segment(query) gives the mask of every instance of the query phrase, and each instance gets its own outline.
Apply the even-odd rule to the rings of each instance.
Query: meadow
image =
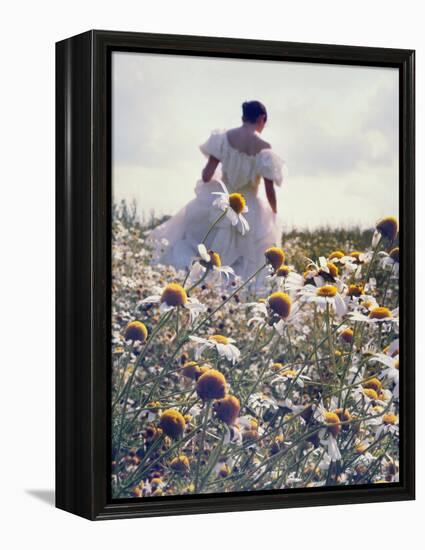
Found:
[[[252,290],[256,275],[243,282],[222,265],[219,251],[210,251],[201,245],[187,271],[175,271],[172,267],[154,264],[148,232],[162,220],[139,220],[135,209],[123,204],[114,207],[112,230],[112,497],[117,498],[140,498],[179,495],[398,482],[399,457],[399,406],[398,275],[399,271],[398,224],[393,216],[371,223],[371,230],[323,228],[312,231],[291,230],[283,233],[281,245],[264,251],[264,264],[260,270],[267,286],[260,292]]]

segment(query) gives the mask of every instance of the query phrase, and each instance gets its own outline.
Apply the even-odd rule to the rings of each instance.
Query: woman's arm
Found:
[[[217,167],[220,161],[216,158],[212,156],[210,156],[207,163],[202,171],[202,180],[205,182],[209,182],[212,178]]]
[[[273,181],[268,179],[264,178],[266,193],[267,198],[269,203],[272,210],[276,215],[277,212],[277,204],[275,190]]]

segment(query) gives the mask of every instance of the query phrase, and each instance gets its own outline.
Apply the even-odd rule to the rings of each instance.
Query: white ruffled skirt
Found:
[[[272,245],[280,245],[281,237],[281,225],[266,200],[258,195],[258,187],[247,186],[238,190],[246,199],[248,212],[244,215],[249,224],[249,231],[242,235],[239,224],[234,227],[226,216],[212,230],[205,243],[208,250],[212,250],[220,254],[223,266],[230,266],[242,280],[246,280],[264,264],[264,251]],[[216,179],[206,183],[199,179],[196,185],[194,198],[175,215],[152,231],[149,238],[154,248],[154,261],[186,270],[191,264],[193,258],[199,256],[197,247],[202,241],[214,222],[219,218],[222,212],[211,204],[217,196],[211,193],[215,191],[222,192],[222,187]],[[263,270],[262,276],[258,277],[255,286],[257,290],[261,288],[265,273]]]

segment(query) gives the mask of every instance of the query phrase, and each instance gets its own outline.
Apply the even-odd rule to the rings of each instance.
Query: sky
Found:
[[[370,228],[380,217],[398,214],[398,69],[388,68],[228,59],[136,53],[114,52],[112,62],[112,182],[114,201],[135,199],[139,214],[155,211],[157,215],[174,214],[194,196],[194,188],[206,160],[198,149],[214,129],[227,129],[241,125],[241,102],[254,99],[262,101],[268,109],[268,121],[262,135],[286,164],[287,176],[283,186],[278,191],[278,211],[286,228],[347,227],[354,225]]]

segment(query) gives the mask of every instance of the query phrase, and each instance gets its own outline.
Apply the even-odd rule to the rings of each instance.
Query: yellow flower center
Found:
[[[137,497],[139,497],[138,498],[143,496],[143,487],[137,486],[136,487],[132,489],[132,496]]]
[[[186,422],[182,414],[178,411],[174,409],[169,409],[164,411],[160,418],[159,426],[163,430],[165,434],[172,438],[176,438],[180,436],[183,432],[186,426]]]
[[[399,369],[399,364],[400,364],[398,359],[396,361],[395,359],[394,365],[394,369],[395,367],[398,371]]]
[[[326,424],[339,424],[340,420],[336,412],[325,412],[324,416]]]
[[[352,343],[353,339],[354,332],[353,331],[351,328],[346,328],[340,333],[340,337],[344,342],[348,343]]]
[[[211,365],[210,365],[206,363],[200,367],[200,371],[199,376],[200,376],[205,373],[212,369]]]
[[[228,476],[231,472],[231,471],[228,465],[227,464],[223,464],[223,465],[218,472],[218,476],[222,478],[224,478]]]
[[[236,214],[238,214],[242,213],[246,206],[246,201],[244,197],[239,193],[233,193],[229,195],[229,203],[230,207],[234,210]]]
[[[276,272],[277,276],[281,277],[285,277],[284,278],[288,276],[291,270],[289,266],[285,265],[280,266]]]
[[[275,271],[282,266],[285,259],[285,255],[284,251],[280,248],[276,247],[269,247],[265,252],[266,261],[272,266]]]
[[[197,381],[196,390],[200,398],[204,400],[216,399],[220,399],[225,396],[227,387],[225,378],[222,373],[214,369],[210,369],[200,376]]]
[[[377,392],[381,389],[382,385],[382,384],[379,379],[375,378],[371,378],[363,383],[363,387],[375,390]]]
[[[339,417],[340,421],[344,422],[348,422],[352,420],[352,417],[350,413],[347,409],[346,409],[339,408],[334,411],[337,416]],[[349,427],[349,425],[347,423],[345,426]]]
[[[183,376],[190,379],[194,380],[196,379],[200,376],[201,372],[200,366],[199,366],[197,362],[193,361],[187,361],[183,366],[181,371]]]
[[[298,373],[294,370],[290,369],[286,370],[285,370],[280,374],[283,376],[289,378],[294,378],[297,374]]]
[[[175,307],[180,306],[184,306],[187,302],[188,298],[186,292],[182,286],[176,283],[171,283],[165,288],[162,294],[161,299],[161,303],[165,302],[167,305]]]
[[[389,216],[384,218],[377,223],[376,228],[382,235],[392,241],[394,241],[397,235],[398,231],[398,223],[397,219],[393,216]]]
[[[227,396],[221,399],[217,400],[214,404],[214,410],[218,418],[225,423],[229,425],[234,424],[239,414],[240,410],[240,401],[235,397],[231,395],[227,395]]]
[[[325,285],[323,286],[318,288],[316,292],[317,295],[321,297],[332,297],[336,296],[337,292],[337,290],[335,286],[331,285]]]
[[[325,270],[320,270],[320,274],[325,276],[329,276],[329,274],[332,278],[336,278],[338,276],[339,272],[339,271],[336,265],[330,262],[327,263],[328,272],[324,271]]]
[[[250,418],[250,429],[254,430],[258,430],[258,427],[259,425],[257,420],[253,418]]]
[[[147,403],[147,407],[151,409],[157,409],[161,407],[161,403],[158,401],[154,401]]]
[[[389,255],[393,261],[399,263],[399,247],[395,247],[390,251]]]
[[[377,319],[380,320],[388,318],[392,318],[392,314],[390,310],[388,308],[379,306],[372,309],[369,314],[369,318],[373,319]]]
[[[363,390],[364,395],[373,400],[377,400],[378,399],[378,395],[376,391],[374,389],[370,388],[367,388]]]
[[[200,260],[201,265],[202,265],[207,268],[211,268],[213,267],[220,268],[222,264],[220,254],[209,249],[208,254],[210,258],[209,261],[205,260]]]
[[[271,294],[268,298],[268,304],[272,311],[278,315],[285,320],[289,316],[291,309],[292,301],[290,297],[287,293],[281,292],[276,292]]]
[[[329,256],[329,260],[336,259],[341,259],[345,254],[341,251],[333,251]]]
[[[395,414],[391,413],[388,413],[383,416],[383,420],[384,424],[390,425],[394,425],[395,424],[397,420],[397,416]]]
[[[210,261],[211,265],[215,267],[220,268],[222,264],[220,256],[217,252],[211,251],[209,251]]]
[[[357,263],[362,263],[361,257],[362,253],[358,251],[354,251],[350,253],[350,256],[354,258],[355,259]]]
[[[220,344],[224,344],[225,345],[229,344],[229,338],[222,335],[217,334],[215,335],[211,335],[208,339]]]
[[[125,332],[125,339],[128,340],[138,341],[142,342],[142,343],[146,341],[148,335],[148,331],[144,323],[137,321],[131,321],[127,326]]]
[[[354,297],[358,297],[364,294],[364,289],[363,285],[359,284],[350,284],[347,291],[348,296]]]
[[[328,429],[330,433],[335,436],[339,433],[341,427],[340,424],[340,419],[338,415],[334,412],[325,412],[324,417],[325,422],[328,426]]]
[[[173,459],[170,464],[171,469],[179,473],[184,473],[188,471],[190,466],[188,457],[185,455],[181,454]]]
[[[153,478],[151,481],[151,486],[155,488],[162,484],[162,479],[160,478]]]
[[[286,367],[281,363],[277,362],[278,363],[273,363],[271,368],[275,371],[280,371]]]

